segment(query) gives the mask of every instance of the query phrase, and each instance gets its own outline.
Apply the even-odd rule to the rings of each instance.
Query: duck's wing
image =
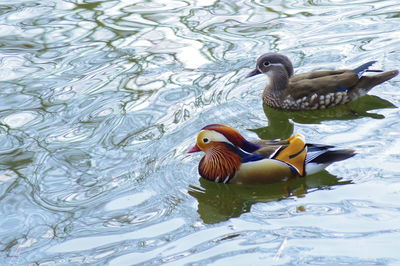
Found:
[[[337,73],[337,71],[318,71],[323,72],[327,75],[318,75],[323,73],[317,73],[315,78],[309,78],[299,79],[293,80],[293,77],[289,82],[286,92],[286,94],[291,96],[294,99],[300,99],[304,97],[309,97],[313,95],[317,95],[317,100],[319,95],[327,95],[333,92],[333,94],[349,90],[351,88],[356,85],[359,80],[359,78],[357,74],[351,71],[345,71],[341,73]],[[315,72],[310,75],[312,77]]]
[[[358,83],[363,80],[369,81],[371,78],[362,76],[366,72],[382,72],[382,70],[372,70],[368,69],[377,61],[370,61],[352,70],[349,69],[335,70],[318,71],[296,75],[289,80],[289,84],[286,91],[286,94],[291,96],[294,100],[315,95],[314,99],[322,100],[317,96],[329,95],[333,99],[335,94],[344,92],[346,93],[354,88],[356,88]],[[393,77],[389,74],[385,75],[381,74],[382,78],[378,75],[376,75],[377,78],[372,80],[377,80],[376,84],[368,88],[370,88]],[[396,73],[390,73],[393,75]]]
[[[286,147],[289,145],[289,141],[286,139],[282,140],[261,140],[251,141],[256,144],[261,147],[253,153],[257,154],[262,155],[266,158],[271,158],[278,150]]]
[[[290,79],[291,82],[296,82],[307,79],[312,79],[329,76],[333,75],[337,75],[342,74],[345,72],[350,71],[347,69],[343,69],[341,70],[329,70],[317,71],[305,73],[303,73],[295,75],[292,77]]]
[[[262,147],[254,152],[254,154],[261,155],[265,158],[274,159],[284,162],[292,166],[298,173],[301,177],[305,174],[304,170],[305,160],[307,152],[307,147],[303,135],[298,134],[284,140],[261,140],[254,142],[258,145]]]
[[[263,144],[264,146],[248,157],[243,159],[239,170],[229,183],[251,184],[264,183],[271,183],[286,180],[293,177],[305,175],[305,161],[307,153],[307,147],[303,135],[297,134],[285,140],[271,141],[258,141],[258,145]]]
[[[286,147],[280,148],[271,158],[282,161],[292,166],[297,171],[300,176],[305,176],[305,162],[308,148],[305,142],[305,138],[301,134],[297,134],[287,139],[289,143]]]

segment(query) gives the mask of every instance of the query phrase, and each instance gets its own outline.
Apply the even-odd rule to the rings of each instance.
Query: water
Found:
[[[244,79],[261,53],[278,50],[292,59],[297,72],[326,68],[353,67],[370,60],[379,60],[377,67],[387,70],[399,68],[400,6],[396,0],[316,1],[65,1],[59,0],[27,1],[2,1],[0,15],[0,85],[0,260],[2,265],[117,265],[250,264],[254,265],[283,264],[349,264],[354,265],[399,264],[400,184],[399,150],[400,146],[399,77],[373,89],[371,95],[349,105],[314,113],[286,113],[262,107],[260,94],[265,78]],[[286,137],[295,132],[304,134],[310,142],[333,144],[356,149],[359,154],[351,159],[333,165],[323,172],[294,182],[264,186],[241,186],[214,184],[199,179],[197,172],[199,156],[187,154],[199,129],[207,124],[218,122],[231,125],[250,138],[269,138]]]

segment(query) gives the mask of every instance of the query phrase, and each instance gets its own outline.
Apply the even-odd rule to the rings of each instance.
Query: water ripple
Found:
[[[326,68],[353,67],[364,61],[379,60],[378,67],[386,70],[398,68],[400,57],[398,52],[399,4],[392,0],[331,1],[327,0],[301,1],[175,1],[166,3],[162,1],[38,1],[4,1],[1,8],[0,77],[1,84],[0,121],[0,237],[0,261],[13,264],[100,264],[121,265],[140,263],[151,265],[252,263],[257,264],[398,264],[399,258],[395,249],[398,245],[398,183],[399,111],[394,107],[399,105],[398,80],[394,79],[374,89],[371,93],[390,103],[377,110],[368,109],[361,115],[347,115],[353,120],[337,119],[339,110],[333,110],[330,119],[305,117],[287,117],[286,129],[304,134],[312,142],[328,143],[356,149],[357,157],[330,166],[327,172],[297,182],[288,190],[284,183],[264,188],[238,188],[204,182],[198,177],[197,166],[200,156],[187,154],[199,129],[210,123],[225,123],[237,128],[247,137],[254,138],[261,132],[268,133],[271,111],[263,108],[260,97],[265,78],[243,79],[260,53],[280,50],[293,60],[297,72]],[[366,254],[359,244],[361,240],[368,249]],[[278,136],[282,136],[283,127],[277,127]]]

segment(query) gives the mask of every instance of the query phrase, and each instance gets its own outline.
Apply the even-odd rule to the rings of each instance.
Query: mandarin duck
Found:
[[[228,126],[220,124],[211,124],[201,129],[197,137],[196,144],[187,153],[192,153],[202,151],[205,153],[199,164],[198,169],[199,173],[202,177],[211,181],[223,183],[250,184],[265,184],[288,180],[297,177],[301,177],[315,173],[325,168],[331,163],[347,159],[355,155],[355,151],[348,149],[335,149],[335,147],[330,145],[310,144],[306,143],[303,136],[298,134],[284,140],[260,140],[251,142],[247,140],[236,130]]]
[[[384,72],[382,70],[369,70],[369,67],[377,61],[370,61],[354,69],[330,70],[325,70],[293,75],[294,70],[291,61],[284,55],[276,53],[266,53],[258,58],[255,69],[248,74],[246,78],[264,73],[268,76],[269,82],[266,86],[263,92],[263,102],[267,105],[274,108],[297,111],[300,110],[308,110],[323,109],[352,101],[364,95],[375,86],[380,84],[398,75],[399,71],[395,70]],[[362,76],[366,72],[383,72],[379,74],[371,76]]]

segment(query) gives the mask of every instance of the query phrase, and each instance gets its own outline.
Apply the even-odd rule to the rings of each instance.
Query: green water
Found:
[[[317,112],[282,112],[263,106],[260,99],[265,77],[243,78],[253,68],[258,55],[270,51],[278,51],[291,57],[297,73],[326,68],[354,67],[371,60],[378,60],[377,68],[388,70],[400,68],[400,5],[397,0],[245,1],[111,1],[20,0],[0,3],[0,265],[229,265],[296,265],[300,264],[353,265],[400,265],[400,225],[400,110],[399,77],[374,88],[368,96],[348,105]],[[305,134],[308,141],[356,149],[358,155],[307,178],[265,186],[244,186],[216,184],[198,178],[197,167],[201,155],[186,154],[200,128],[210,123],[224,123],[236,128],[248,138],[283,138],[295,133]]]

